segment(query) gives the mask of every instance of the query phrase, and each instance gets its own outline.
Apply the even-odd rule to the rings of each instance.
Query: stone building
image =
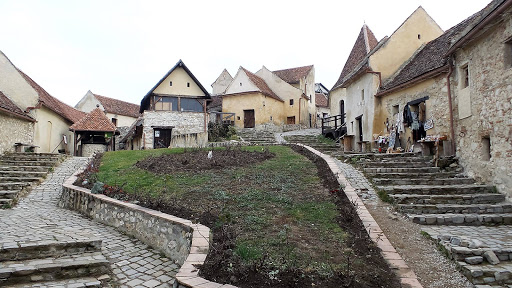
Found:
[[[73,153],[73,134],[68,130],[71,125],[86,115],[52,96],[27,75],[17,68],[1,51],[0,54],[0,123],[2,127],[0,141],[0,153],[15,151],[15,142],[35,146],[35,152],[60,152]]]
[[[329,91],[325,86],[320,83],[315,83],[315,98],[317,113],[317,127],[321,127],[322,123],[322,119],[330,116],[329,98],[328,97]]]
[[[164,76],[142,99],[139,112],[142,113],[142,119],[132,126],[132,138],[144,149],[175,147],[203,147],[207,145],[208,139],[207,125],[208,117],[206,109],[207,107],[207,102],[211,99],[210,95],[183,62],[179,60],[174,67],[169,70]],[[138,147],[130,147],[134,149],[138,149]]]
[[[344,138],[344,145],[346,150],[365,151],[375,146],[375,136],[385,132],[383,131],[374,131],[374,121],[382,121],[382,119],[376,119],[374,114],[376,103],[374,97],[382,83],[394,74],[414,53],[420,46],[436,38],[444,32],[426,12],[423,8],[419,7],[411,14],[391,36],[378,41],[367,25],[363,26],[342,71],[338,80],[331,90],[329,97],[331,113],[334,115],[346,113],[345,120],[347,127],[347,133]]]
[[[496,0],[469,19],[465,28],[452,43],[451,47],[446,54],[449,59],[454,59],[451,77],[453,83],[451,87],[453,98],[453,112],[455,123],[455,131],[456,153],[467,172],[478,180],[495,184],[499,191],[512,197],[512,64],[512,1]]]

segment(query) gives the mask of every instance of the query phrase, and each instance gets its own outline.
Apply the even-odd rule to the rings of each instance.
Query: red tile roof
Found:
[[[137,118],[140,116],[139,109],[140,111],[140,105],[134,104],[120,100],[107,97],[96,94],[93,94],[98,100],[104,108],[106,112],[114,114],[122,115]]]
[[[290,84],[293,84],[300,83],[300,79],[306,77],[313,67],[313,64],[308,66],[299,67],[293,68],[274,71],[272,72],[279,77],[284,81]]]
[[[257,86],[261,93],[267,96],[275,99],[279,101],[284,102],[281,98],[274,93],[263,79],[253,73],[242,67],[241,68],[246,74],[252,83]]]
[[[328,98],[322,93],[315,93],[315,102],[317,107],[328,107]]]
[[[35,121],[30,115],[25,113],[15,104],[6,96],[0,91],[0,109],[16,116],[24,118],[28,120]]]
[[[344,81],[346,76],[347,76],[363,61],[370,51],[374,49],[378,45],[379,41],[378,42],[373,33],[366,24],[364,24],[359,34],[348,58],[337,82],[333,87],[334,89],[341,85]]]
[[[71,131],[86,131],[107,132],[114,132],[116,129],[115,125],[108,119],[103,111],[97,107],[80,120],[69,127]]]
[[[18,71],[33,88],[37,92],[39,96],[39,102],[41,103],[51,110],[73,123],[79,120],[85,116],[84,112],[77,110],[55,98],[48,93],[40,86],[33,80],[27,75],[20,70],[21,69],[16,68]]]

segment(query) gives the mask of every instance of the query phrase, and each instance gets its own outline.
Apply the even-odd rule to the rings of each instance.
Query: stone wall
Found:
[[[0,131],[5,131],[0,139],[0,154],[7,152],[15,152],[14,145],[17,142],[28,144],[33,144],[33,132],[34,126],[32,122],[24,120],[8,115],[9,114],[0,113]]]
[[[471,109],[459,117],[459,113],[454,110],[454,117],[456,121],[456,140],[457,154],[469,175],[480,181],[496,185],[499,191],[512,197],[512,64],[506,60],[506,51],[511,49],[509,44],[505,44],[512,36],[512,19],[510,15],[512,9],[508,9],[502,18],[487,26],[487,30],[476,39],[457,51],[456,56],[453,91],[454,99],[454,108],[466,108],[468,103]],[[469,87],[463,88],[463,68],[466,64],[468,66],[469,74]],[[490,152],[486,149],[490,141]]]
[[[144,145],[145,149],[152,149],[153,147],[154,135],[152,126],[173,126],[171,137],[171,148],[182,147],[206,147],[208,142],[208,134],[205,128],[204,113],[168,111],[144,111],[144,117],[143,131],[144,137]]]
[[[157,211],[121,201],[99,194],[92,194],[90,190],[72,185],[77,179],[78,172],[63,183],[63,191],[58,206],[76,211],[97,221],[113,227],[126,234],[135,237],[153,248],[158,250],[182,266],[176,276],[175,288],[194,288],[200,285],[207,285],[199,287],[213,287],[236,288],[235,286],[218,284],[202,278],[198,276],[199,270],[194,266],[203,264],[208,253],[211,237],[209,228],[200,224],[195,224],[188,220],[183,219]]]
[[[94,155],[96,153],[103,153],[107,151],[107,145],[101,144],[82,144],[82,156],[85,157],[90,157]]]

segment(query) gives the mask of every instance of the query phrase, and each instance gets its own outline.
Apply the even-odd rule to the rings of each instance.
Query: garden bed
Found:
[[[79,177],[78,185],[88,178],[89,183],[98,180],[106,183],[104,193],[115,198],[136,202],[140,205],[201,223],[212,228],[213,240],[207,259],[200,270],[204,278],[220,283],[227,283],[240,287],[400,287],[398,280],[368,236],[352,205],[340,190],[336,179],[324,161],[301,147],[272,146],[268,148],[253,147],[213,151],[211,159],[207,157],[208,151],[189,151],[164,149],[147,151],[122,151],[105,154],[104,159],[96,158],[94,167]]]

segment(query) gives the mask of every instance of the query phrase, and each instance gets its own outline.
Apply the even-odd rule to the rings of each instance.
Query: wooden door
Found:
[[[170,146],[171,138],[171,133],[172,129],[154,129],[154,149],[163,148],[167,148]]]
[[[344,100],[340,100],[340,111],[341,119],[341,123],[342,125],[345,121],[345,109]]]
[[[357,118],[358,122],[359,137],[359,141],[362,142],[363,140],[363,130],[362,119],[362,115],[358,120]]]
[[[254,110],[244,110],[244,128],[254,128],[255,126],[255,115]]]

